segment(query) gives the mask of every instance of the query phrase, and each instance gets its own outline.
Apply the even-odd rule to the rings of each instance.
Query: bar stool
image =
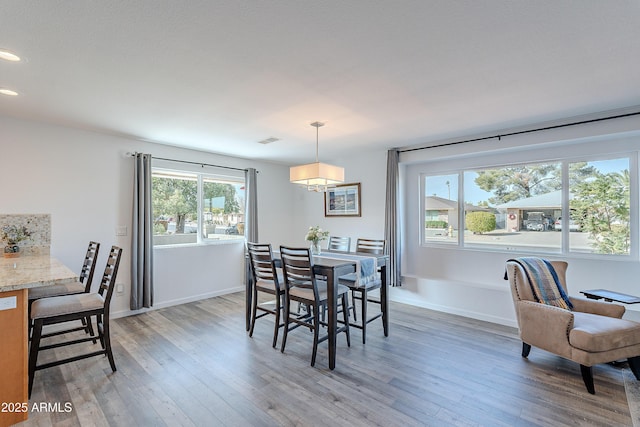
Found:
[[[116,368],[112,352],[109,330],[109,316],[110,302],[113,292],[122,252],[121,248],[112,246],[98,292],[67,295],[44,298],[34,301],[31,312],[31,319],[33,323],[33,331],[29,356],[29,398],[31,394],[34,380],[35,371],[99,355],[107,355],[112,371],[116,372]],[[43,364],[37,365],[39,351],[91,341],[96,341],[94,336],[66,341],[49,345],[41,346],[41,339],[51,335],[42,335],[43,326],[61,323],[75,320],[88,319],[91,324],[91,316],[96,316],[98,335],[102,349]]]

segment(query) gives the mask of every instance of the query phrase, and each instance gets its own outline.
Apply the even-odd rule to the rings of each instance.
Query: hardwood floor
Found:
[[[272,318],[259,319],[252,339],[244,330],[244,293],[239,293],[158,310],[112,321],[112,344],[118,371],[113,374],[105,357],[88,359],[37,372],[30,407],[49,404],[49,408],[32,412],[23,426],[165,426],[314,426],[318,425],[349,426],[519,426],[546,425],[633,426],[624,386],[626,369],[600,364],[594,370],[596,395],[590,395],[584,387],[578,365],[533,347],[528,360],[520,356],[521,344],[514,329],[391,302],[390,337],[383,337],[381,322],[370,323],[366,345],[361,344],[360,330],[352,329],[352,345],[348,349],[343,333],[338,337],[337,369],[329,371],[326,342],[320,345],[315,369],[309,366],[313,339],[308,330],[299,328],[289,334],[285,355],[272,348]],[[42,361],[71,354],[69,346],[43,353]]]

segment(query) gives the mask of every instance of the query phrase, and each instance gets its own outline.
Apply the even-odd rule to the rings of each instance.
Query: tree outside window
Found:
[[[154,245],[193,243],[209,240],[219,240],[242,239],[244,231],[244,180],[224,179],[203,174],[160,170],[154,170],[152,177],[152,191],[154,222]]]

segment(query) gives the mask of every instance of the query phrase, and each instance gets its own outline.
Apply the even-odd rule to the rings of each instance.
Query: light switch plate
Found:
[[[10,297],[6,297],[0,298],[0,310],[6,310],[13,309],[17,308],[17,298],[16,296],[12,296]]]
[[[122,225],[116,227],[116,236],[126,236],[127,234],[127,226]]]

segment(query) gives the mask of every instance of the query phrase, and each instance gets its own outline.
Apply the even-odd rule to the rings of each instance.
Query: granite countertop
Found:
[[[0,258],[0,292],[12,291],[63,283],[73,282],[78,280],[78,276],[66,266],[56,259],[46,255],[40,256],[24,256],[16,258]]]

